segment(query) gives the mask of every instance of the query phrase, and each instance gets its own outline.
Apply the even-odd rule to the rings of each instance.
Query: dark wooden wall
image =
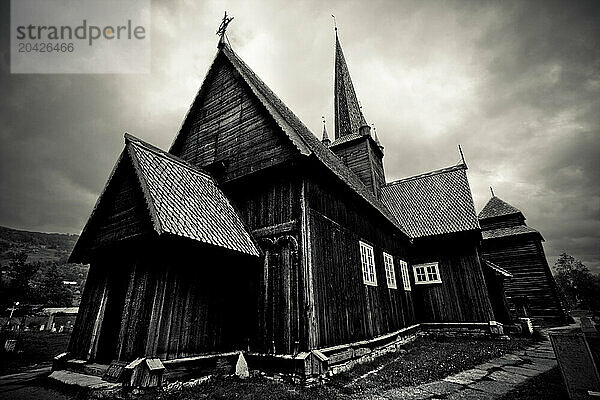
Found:
[[[525,217],[521,214],[513,214],[515,215],[510,215],[484,219],[485,220],[480,220],[480,223],[482,230],[487,230],[501,228],[510,227],[520,225],[525,225]]]
[[[98,204],[93,216],[86,226],[86,234],[82,236],[86,239],[77,243],[75,252],[81,249],[92,250],[123,240],[147,236],[153,232],[153,227],[139,181],[134,172],[128,155],[124,153],[117,166],[109,183],[105,190],[100,203]]]
[[[475,235],[464,234],[453,238],[426,239],[416,240],[411,256],[410,272],[414,281],[412,265],[437,261],[442,283],[413,285],[413,293],[417,317],[420,322],[462,322],[485,321],[493,320],[494,316],[480,261],[477,247],[478,239]]]
[[[354,172],[376,197],[379,197],[379,189],[385,182],[385,177],[382,160],[379,156],[379,150],[374,148],[375,146],[368,136],[364,136],[359,139],[330,148],[344,163],[348,168]]]
[[[559,299],[554,280],[547,262],[539,234],[532,235],[520,235],[515,237],[484,240],[482,252],[484,258],[509,271],[513,276],[511,280],[505,284],[507,299],[512,312],[519,316],[523,316],[523,311],[520,307],[524,301],[529,316],[545,318],[553,318],[560,319],[564,318],[564,313]]]
[[[309,175],[306,185],[306,194],[312,277],[312,298],[314,310],[314,319],[311,332],[313,347],[325,347],[370,338],[408,326],[414,322],[411,294],[403,290],[399,261],[406,260],[408,241],[388,222],[368,208],[353,194],[340,187],[332,180],[326,180],[326,176],[315,172]],[[359,239],[373,246],[378,286],[368,286],[363,283]],[[386,281],[383,259],[383,251],[393,255],[396,278],[398,289],[388,289]]]
[[[218,248],[199,245],[189,240],[159,240],[153,243],[146,242],[140,246],[120,244],[102,258],[92,263],[78,317],[68,350],[74,357],[108,363],[114,360],[131,360],[142,355],[164,359],[179,358],[208,352],[244,349],[255,340],[258,315],[256,303],[261,266],[256,258],[241,255]]]
[[[291,142],[267,114],[264,108],[251,94],[248,87],[222,54],[218,56],[188,114],[176,141],[171,149],[172,153],[196,165],[216,172],[220,182],[231,180],[290,159],[295,152]],[[217,162],[224,162],[228,165],[223,169],[213,168]]]

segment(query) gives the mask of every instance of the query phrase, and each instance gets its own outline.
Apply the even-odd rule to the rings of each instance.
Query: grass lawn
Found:
[[[420,338],[405,347],[405,352],[385,355],[373,362],[357,366],[350,371],[334,376],[327,384],[310,388],[303,388],[297,385],[275,382],[260,378],[255,378],[242,381],[234,378],[221,378],[195,388],[189,388],[179,392],[161,394],[161,398],[170,400],[181,399],[291,399],[295,400],[314,399],[348,399],[391,388],[405,386],[412,386],[437,380],[454,373],[471,368],[490,359],[524,348],[533,342],[525,339],[499,340],[448,338],[433,339]],[[376,372],[364,375],[372,371]]]
[[[23,353],[4,353],[4,341],[2,341],[2,349],[0,353],[1,362],[0,363],[0,375],[3,375],[20,372],[25,369],[32,368],[39,366],[50,365],[53,357],[65,351],[67,347],[70,334],[61,333],[41,332],[38,331],[34,332],[22,332],[17,335],[22,342],[21,348]]]
[[[551,400],[559,400],[568,399],[568,394],[563,382],[559,367],[554,367],[554,368],[527,381],[528,384],[520,385],[499,399],[500,400],[536,400],[540,399]]]

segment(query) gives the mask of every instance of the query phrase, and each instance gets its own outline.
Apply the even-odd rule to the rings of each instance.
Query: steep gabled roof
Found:
[[[515,225],[517,226],[503,227],[494,229],[486,230],[482,230],[482,236],[484,240],[503,238],[514,236],[518,236],[522,235],[529,234],[539,235],[539,238],[543,239],[542,235],[536,230],[526,225]]]
[[[355,174],[330,150],[320,142],[317,138],[300,120],[250,68],[245,63],[231,48],[227,43],[221,43],[218,54],[215,58],[215,62],[221,53],[229,61],[249,88],[252,93],[265,108],[276,123],[293,143],[300,153],[307,156],[313,156],[343,182],[367,202],[402,232],[405,233],[401,225],[396,219],[386,208],[369,190]],[[178,142],[179,134],[171,148],[172,150]],[[200,93],[203,91],[201,86]]]
[[[454,166],[403,179],[389,183],[382,188],[382,201],[406,229],[411,237],[416,238],[468,231],[479,229],[478,222],[466,173],[467,167],[463,164]]]
[[[159,235],[169,234],[224,248],[246,254],[258,256],[259,252],[252,237],[234,208],[209,175],[188,163],[126,133],[126,143],[125,150],[117,163],[131,162],[139,185],[142,190],[154,231]],[[88,235],[92,234],[88,228],[103,198],[102,194],[71,255],[71,260],[76,261],[82,259],[85,250],[80,243],[85,243]]]
[[[484,207],[477,217],[481,220],[489,218],[519,214],[523,215],[520,210],[516,208],[497,197],[493,196]]]
[[[345,135],[357,134],[362,126],[367,126],[367,123],[360,107],[349,72],[337,33],[337,28],[336,31],[335,72],[334,94],[335,120],[335,138],[336,140]]]

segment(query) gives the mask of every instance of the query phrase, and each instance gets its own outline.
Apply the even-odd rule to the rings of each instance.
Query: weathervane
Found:
[[[331,16],[332,16],[334,23],[334,28],[337,33],[336,17],[335,19],[335,17],[332,13]]]
[[[229,24],[234,18],[235,17],[229,17],[228,18],[227,13],[225,10],[224,16],[218,29],[216,33],[216,35],[223,37],[225,34],[227,27]]]

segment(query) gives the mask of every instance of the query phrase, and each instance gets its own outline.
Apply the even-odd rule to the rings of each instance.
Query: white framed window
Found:
[[[393,289],[397,289],[396,279],[395,274],[393,257],[384,251],[383,255],[386,277],[387,287]]]
[[[375,269],[373,247],[361,241],[359,241],[363,277],[363,281],[366,285],[377,286],[377,281]]]
[[[415,265],[414,264],[413,268],[415,280],[415,284],[421,284],[442,283],[441,278],[439,273],[438,264],[437,262],[428,263]]]
[[[400,260],[400,268],[404,290],[407,291],[411,291],[411,287],[408,269],[408,266],[406,262],[402,260]]]

